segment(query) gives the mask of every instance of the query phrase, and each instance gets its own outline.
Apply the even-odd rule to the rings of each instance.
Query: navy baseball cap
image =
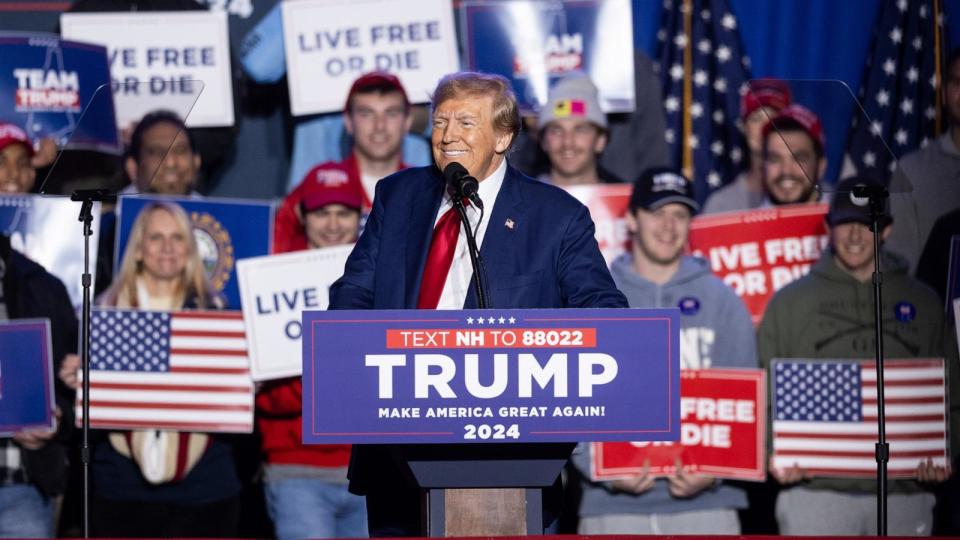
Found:
[[[674,169],[666,168],[651,168],[643,172],[639,179],[634,182],[629,204],[631,211],[640,208],[651,211],[659,208],[668,203],[678,203],[683,204],[690,208],[692,213],[700,211],[700,204],[694,199],[692,183],[680,172]]]

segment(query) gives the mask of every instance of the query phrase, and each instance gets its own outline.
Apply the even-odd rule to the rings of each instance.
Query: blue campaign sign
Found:
[[[601,107],[607,112],[631,112],[635,107],[631,3],[627,0],[568,0],[553,2],[526,0],[507,2],[466,1],[461,2],[460,31],[465,69],[500,74],[510,79],[523,111],[537,111],[546,103],[549,87],[567,72],[578,70],[588,74],[599,89]]]
[[[44,197],[37,195],[9,194],[0,196],[0,232],[9,238],[12,247],[40,265],[60,280],[66,288],[75,309],[79,310],[82,305],[82,280],[84,257],[84,246],[82,240],[82,228],[76,219],[82,203],[72,201],[65,197]],[[93,237],[97,238],[100,225],[100,202],[94,204],[91,227]],[[97,245],[93,243],[90,253],[90,267],[95,269],[98,258]]]
[[[58,36],[49,34],[3,33],[0,37],[0,120],[18,125],[34,140],[51,137],[61,146],[116,153],[121,151],[110,84],[109,62],[106,49],[98,45],[62,40]]]
[[[412,310],[370,311],[305,311],[303,317],[303,435],[305,443],[455,443],[679,440],[679,310],[673,309],[545,309],[446,311]]]
[[[271,249],[273,218],[273,204],[263,201],[243,201],[203,198],[179,197],[169,197],[154,195],[122,196],[118,203],[118,227],[114,266],[117,276],[133,223],[142,209],[152,202],[173,202],[183,207],[191,221],[200,256],[207,276],[216,290],[224,295],[228,308],[239,309],[241,304],[236,269],[236,260],[270,254]]]
[[[0,323],[0,437],[9,436],[25,428],[54,428],[54,406],[52,365],[49,320],[37,320],[25,320]]]

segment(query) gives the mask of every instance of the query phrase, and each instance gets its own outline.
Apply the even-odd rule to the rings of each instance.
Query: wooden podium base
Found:
[[[430,537],[505,536],[522,536],[543,534],[542,517],[542,494],[540,488],[486,488],[478,489],[448,488],[428,490],[428,504],[430,509],[428,531]]]
[[[496,488],[492,489],[445,489],[445,506],[444,537],[480,536],[499,536],[518,535],[522,536],[527,534],[525,489],[509,488]]]

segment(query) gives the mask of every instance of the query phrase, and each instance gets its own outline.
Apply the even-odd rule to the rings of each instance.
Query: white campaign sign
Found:
[[[242,308],[245,323],[252,378],[258,381],[301,375],[302,369],[301,321],[303,309],[325,310],[329,302],[329,288],[343,273],[346,260],[354,246],[343,246],[238,260],[237,268]]]
[[[391,72],[400,78],[412,103],[425,103],[441,76],[459,70],[451,0],[286,0],[282,6],[286,61],[292,113],[296,116],[342,110],[351,84],[361,74],[376,70]]]
[[[186,117],[188,112],[187,124],[192,127],[228,126],[234,123],[233,91],[230,60],[227,16],[225,12],[192,12],[90,13],[66,13],[60,16],[63,38],[105,45],[108,51],[118,125],[122,129],[137,121],[147,112],[158,109],[168,109]]]

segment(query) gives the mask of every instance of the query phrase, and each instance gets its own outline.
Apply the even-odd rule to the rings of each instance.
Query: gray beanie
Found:
[[[540,111],[539,118],[539,128],[542,129],[551,121],[562,118],[582,118],[605,130],[608,125],[605,113],[601,110],[599,100],[597,88],[585,73],[577,71],[568,74],[554,84],[550,89],[547,102]]]

